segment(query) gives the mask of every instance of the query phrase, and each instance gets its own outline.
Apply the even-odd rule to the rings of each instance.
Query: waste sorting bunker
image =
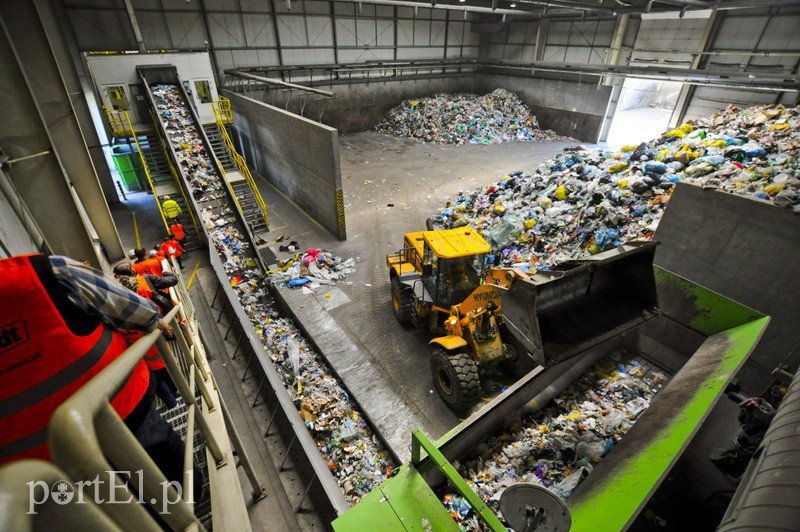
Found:
[[[246,309],[266,297],[261,283],[266,269],[257,251],[253,235],[240,208],[233,191],[211,150],[211,145],[173,65],[137,66],[138,74],[142,80],[160,134],[167,144],[167,152],[178,175],[188,203],[202,221],[200,226],[208,242],[210,263],[219,281],[223,297],[228,299],[222,306],[231,308],[243,331],[242,340],[249,344],[250,351],[259,363],[269,386],[264,389],[274,407],[272,419],[281,418],[274,426],[289,427],[282,436],[288,447],[285,458],[291,456],[297,469],[307,478],[306,493],[313,500],[318,514],[342,515],[350,507],[340,482],[335,478],[274,366]],[[388,449],[367,418],[372,438],[379,440]]]
[[[436,530],[459,530],[438,496],[449,480],[459,491],[482,502],[463,480],[453,479],[452,463],[465,464],[476,456],[480,445],[506,430],[510,424],[538,412],[605,357],[620,350],[635,354],[674,377],[658,392],[630,430],[566,499],[569,514],[548,516],[555,521],[569,520],[572,530],[621,530],[629,526],[669,472],[722,394],[729,381],[749,356],[767,325],[770,318],[652,264],[656,243],[630,243],[565,271],[544,272],[513,298],[527,298],[526,305],[516,301],[502,302],[521,343],[548,363],[535,369],[428,448],[428,456],[421,457],[418,448],[427,444],[425,436],[415,431],[411,462],[404,464],[395,475],[332,524],[337,531],[377,528],[432,526]],[[487,528],[502,528],[491,511]]]

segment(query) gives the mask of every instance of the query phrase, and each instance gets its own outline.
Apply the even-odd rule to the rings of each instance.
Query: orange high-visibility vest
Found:
[[[175,235],[175,239],[180,242],[187,236],[184,230],[183,225],[179,223],[175,223],[170,226],[170,231]]]
[[[50,295],[31,263],[29,255],[0,261],[0,298],[14,303],[0,305],[0,463],[23,458],[50,459],[47,444],[47,428],[54,410],[129,347],[123,335],[99,321],[86,335],[80,335],[72,332],[53,300],[63,295]],[[147,392],[150,376],[146,365],[141,361],[135,368],[127,382],[110,402],[123,420],[135,409]]]
[[[152,296],[152,290],[143,275],[136,275],[136,279],[138,284],[137,294],[146,299],[150,300]]]
[[[135,273],[141,275],[148,274],[155,275],[160,277],[163,276],[163,271],[161,265],[160,260],[154,257],[138,262],[131,263],[131,267]]]

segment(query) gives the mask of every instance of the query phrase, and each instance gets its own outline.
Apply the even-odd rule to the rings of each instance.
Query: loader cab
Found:
[[[491,246],[478,233],[468,227],[449,230],[423,232],[422,279],[426,289],[433,299],[436,306],[448,309],[452,306],[460,303],[481,284],[485,276],[485,261]]]

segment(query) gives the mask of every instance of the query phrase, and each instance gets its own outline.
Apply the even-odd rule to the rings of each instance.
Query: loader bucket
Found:
[[[508,290],[502,294],[501,306],[508,332],[541,364],[547,367],[572,356],[592,345],[643,322],[658,307],[653,266],[656,242],[633,242],[594,256],[589,260],[563,265],[560,270],[537,273],[527,278],[515,281]]]

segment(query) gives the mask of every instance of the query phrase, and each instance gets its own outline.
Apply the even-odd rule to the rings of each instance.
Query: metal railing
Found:
[[[216,121],[222,137],[230,152],[235,165],[240,174],[244,177],[254,196],[255,201],[261,212],[265,222],[268,226],[268,209],[245,160],[236,150],[225,126],[225,122],[232,122],[233,118],[230,100],[221,96],[220,99],[212,105],[214,112]],[[220,165],[221,171],[225,172]],[[238,204],[238,198],[236,200]]]
[[[233,118],[232,106],[229,99],[225,97],[220,95],[214,106],[217,111],[218,112],[223,123],[233,123]]]
[[[165,230],[169,233],[169,225],[162,209],[162,206],[157,193],[143,153],[142,148],[137,135],[134,129],[128,112],[123,110],[114,110],[104,109],[107,123],[114,136],[129,135],[133,138],[141,163],[149,185],[153,193]]]
[[[506,528],[484,502],[475,492],[436,446],[419,428],[415,428],[412,432],[411,462],[415,467],[422,461],[421,450],[425,451],[429,457],[453,486],[468,502],[492,532],[506,532]]]
[[[251,483],[254,500],[264,496],[264,489],[254,471],[209,368],[203,343],[189,295],[179,269],[170,263],[179,283],[169,290],[176,305],[163,319],[172,327],[175,338],[172,349],[159,329],[144,335],[61,405],[54,413],[48,428],[50,454],[55,465],[33,460],[11,463],[0,471],[0,531],[33,529],[32,519],[41,519],[50,526],[63,526],[67,523],[80,524],[74,528],[144,530],[160,530],[163,524],[174,530],[206,530],[193,511],[193,487],[195,426],[204,440],[210,472],[209,495],[215,508],[225,508],[211,517],[215,529],[249,529],[249,520],[236,468],[243,467]],[[160,355],[187,408],[186,447],[182,467],[183,492],[179,493],[168,481],[110,404],[111,399],[125,383],[134,369],[154,344]],[[28,511],[36,493],[27,483],[41,481],[43,487],[52,485],[59,479],[77,486],[94,485],[95,493],[114,493],[117,503],[94,501],[98,504],[70,504],[32,514]],[[126,481],[137,487],[137,494],[118,472],[142,472]],[[144,507],[149,503],[151,512]]]

